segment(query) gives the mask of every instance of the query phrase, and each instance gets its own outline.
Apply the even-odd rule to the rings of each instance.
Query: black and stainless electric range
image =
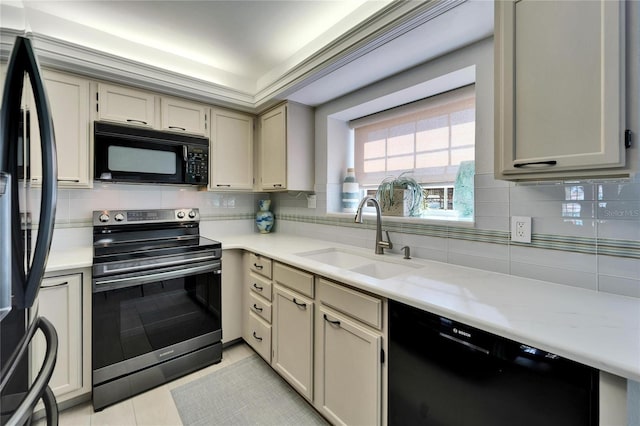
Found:
[[[222,356],[221,299],[221,243],[199,236],[199,210],[183,209],[93,211],[93,242],[92,317],[93,407],[97,410],[208,365],[220,362]]]

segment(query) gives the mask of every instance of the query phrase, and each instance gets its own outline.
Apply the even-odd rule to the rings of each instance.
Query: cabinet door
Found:
[[[267,113],[261,117],[260,160],[260,188],[266,190],[279,190],[287,188],[286,175],[287,177],[287,140],[286,131],[287,127],[286,116],[286,106],[284,105],[270,112]]]
[[[186,102],[178,99],[162,97],[160,102],[161,104],[161,129],[170,131],[208,136],[208,127],[207,123],[208,109],[204,106],[196,103]]]
[[[56,365],[49,385],[57,397],[82,388],[82,319],[81,315],[82,307],[82,274],[74,274],[42,279],[42,286],[39,296],[39,315],[48,319],[54,326],[58,335],[58,351]],[[43,336],[39,333],[34,339],[32,355],[33,366],[32,374],[36,374],[44,359],[46,344]]]
[[[273,351],[272,366],[278,372],[301,394],[311,401],[313,396],[313,302],[297,293],[287,290],[277,285],[274,296],[273,323],[273,336],[272,345]]]
[[[253,156],[254,134],[253,117],[246,115],[220,110],[212,110],[210,170],[210,190],[253,190]]]
[[[625,79],[624,2],[610,1],[576,2],[552,2],[524,0],[496,2],[496,129],[497,135],[496,174],[535,178],[541,174],[550,177],[580,175],[579,171],[621,167],[625,165],[624,130],[624,85]]]
[[[89,86],[89,81],[81,78],[56,72],[46,71],[44,75],[44,83],[52,115],[57,152],[58,174],[59,187],[89,187],[91,183],[90,178],[90,172],[91,156],[89,138],[89,111],[90,107]],[[40,136],[38,130],[38,122],[35,108],[30,108],[30,136],[31,182],[36,183],[42,183]],[[30,94],[29,105],[36,104]]]
[[[368,330],[354,321],[323,306],[319,306],[317,325],[318,341],[320,345],[317,362],[317,379],[321,381],[316,398],[316,407],[334,424],[357,425],[381,425],[381,335]]]
[[[118,86],[111,85],[100,83],[98,86],[98,116],[100,120],[104,120],[115,121],[135,125],[151,127],[155,127],[155,96],[151,93]]]

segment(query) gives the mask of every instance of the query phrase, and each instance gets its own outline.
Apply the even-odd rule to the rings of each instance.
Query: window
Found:
[[[458,172],[463,161],[472,162],[475,158],[475,95],[474,84],[352,121],[350,125],[354,128],[356,177],[361,186],[369,192],[374,192],[382,180],[390,176],[398,176],[405,172],[411,172],[413,178],[424,187],[424,217],[444,217],[448,219],[461,217],[454,209],[454,197]]]

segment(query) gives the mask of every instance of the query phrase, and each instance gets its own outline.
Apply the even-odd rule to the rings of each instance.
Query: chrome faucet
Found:
[[[365,196],[359,203],[354,221],[356,223],[363,223],[362,210],[365,205],[370,201],[376,209],[376,231],[375,254],[384,254],[384,248],[392,249],[393,245],[390,240],[388,231],[385,231],[387,236],[387,241],[384,241],[382,236],[381,217],[381,209],[378,201],[376,198],[369,196]]]

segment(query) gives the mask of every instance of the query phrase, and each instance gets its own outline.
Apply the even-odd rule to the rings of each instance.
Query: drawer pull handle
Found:
[[[324,320],[330,323],[331,324],[338,326],[340,326],[340,321],[338,320],[330,320],[325,313],[324,315],[323,313]]]
[[[521,163],[517,163],[513,164],[513,167],[517,168],[536,167],[548,167],[553,166],[557,164],[557,160],[548,160],[550,161],[529,162]]]
[[[48,288],[61,287],[69,284],[68,281],[64,281],[64,282],[51,285],[47,285],[41,287],[43,288]]]
[[[255,263],[253,265],[256,269],[261,270],[263,269],[263,265],[259,265]]]
[[[186,131],[186,128],[184,128],[176,126],[169,126],[169,129],[173,129],[177,130]]]
[[[262,309],[264,308],[258,307],[254,302],[253,307],[256,311],[261,312],[264,310]]]
[[[263,287],[257,285],[257,283],[255,283],[254,282],[253,287],[259,291],[262,291],[263,289]]]
[[[253,337],[257,340],[260,341],[264,340],[262,339],[264,338],[260,337],[257,336],[255,330],[253,333]]]
[[[297,305],[297,306],[306,310],[307,304],[302,302],[298,302],[295,297],[294,299],[293,297],[293,303]]]
[[[134,119],[128,119],[125,121],[130,122],[135,122],[140,123],[145,125],[149,125],[148,124],[146,121]]]
[[[226,187],[228,188],[232,186],[229,184],[216,184],[217,187]]]

